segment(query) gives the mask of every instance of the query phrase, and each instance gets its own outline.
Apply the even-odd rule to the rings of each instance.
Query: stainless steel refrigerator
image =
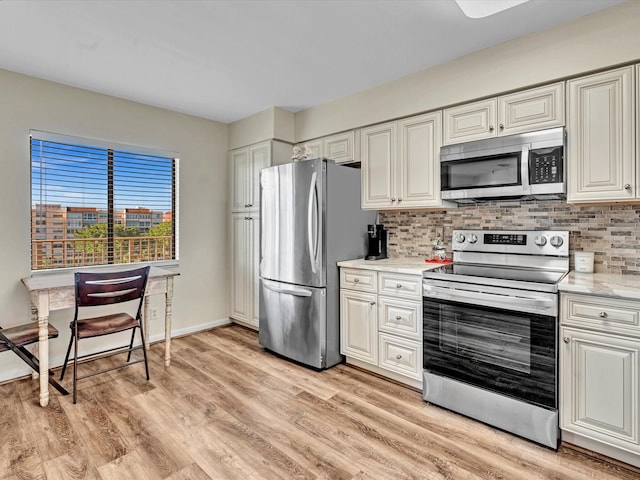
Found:
[[[260,171],[261,198],[260,253],[259,343],[267,349],[285,357],[318,369],[328,368],[341,362],[339,326],[339,274],[336,261],[363,257],[366,252],[367,225],[375,222],[376,212],[364,211],[360,208],[360,169],[335,164],[332,160],[314,159],[265,168]]]

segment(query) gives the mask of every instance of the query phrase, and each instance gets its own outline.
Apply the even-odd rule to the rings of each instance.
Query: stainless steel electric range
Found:
[[[523,231],[455,230],[453,234],[453,264],[423,274],[424,396],[425,400],[516,434],[555,449],[559,439],[557,385],[558,283],[569,271],[569,231]]]

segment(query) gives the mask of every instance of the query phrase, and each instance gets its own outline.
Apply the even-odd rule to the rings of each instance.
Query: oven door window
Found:
[[[424,298],[424,367],[427,371],[543,406],[556,408],[556,318],[552,317],[439,300],[434,301]]]
[[[441,190],[455,190],[498,187],[507,186],[516,186],[522,184],[521,165],[521,151],[504,155],[465,160],[441,162]]]

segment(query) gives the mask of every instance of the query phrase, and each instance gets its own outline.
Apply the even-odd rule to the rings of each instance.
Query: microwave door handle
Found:
[[[529,158],[530,144],[525,144],[527,145],[523,145],[521,153],[521,165],[522,185],[524,193],[528,195],[531,193],[529,178],[529,168],[530,170]]]
[[[540,298],[527,298],[481,292],[474,292],[465,290],[445,289],[434,287],[427,285],[423,285],[423,291],[424,295],[452,301],[458,301],[466,303],[477,300],[490,301],[501,304],[514,307],[523,306],[539,307],[540,306],[552,306],[556,301],[552,299]]]

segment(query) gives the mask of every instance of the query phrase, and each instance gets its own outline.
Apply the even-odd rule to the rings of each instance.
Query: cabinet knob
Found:
[[[371,301],[370,304],[371,306],[372,304],[372,306],[376,304],[376,302],[375,301]]]
[[[489,129],[490,132],[494,131],[494,127],[495,126],[491,125],[490,124]]]
[[[396,198],[392,197],[391,200],[393,202],[397,201],[396,200]]]
[[[357,277],[353,279],[354,284],[355,283],[359,283],[360,279],[359,281],[359,277],[358,279]]]
[[[502,124],[499,124],[499,128],[501,131],[504,130],[504,124],[500,123]]]
[[[247,207],[251,207],[254,205],[252,204],[248,204]]]
[[[625,184],[624,187],[625,190],[631,190],[631,185],[629,184]]]
[[[398,316],[395,317],[395,319],[399,321],[400,319],[401,321],[402,317],[398,315]]]
[[[599,317],[602,318],[607,318],[608,316],[608,314],[604,311],[603,311],[599,313]]]
[[[395,358],[399,360],[403,357],[402,356],[401,354],[397,354]]]
[[[402,202],[402,198],[398,198],[397,202],[398,200],[398,202]]]
[[[396,286],[397,290],[398,289],[402,288],[402,284],[398,283]]]
[[[568,337],[564,337],[563,340],[563,342],[567,344],[570,343],[570,338]]]

